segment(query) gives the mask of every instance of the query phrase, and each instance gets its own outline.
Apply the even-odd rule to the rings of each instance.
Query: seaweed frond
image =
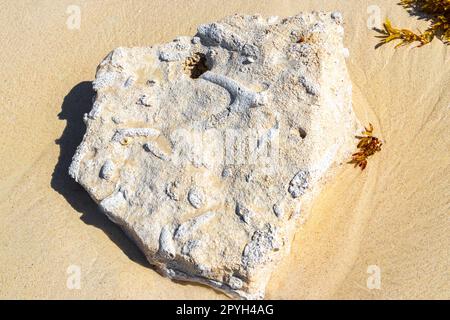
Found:
[[[355,136],[360,140],[357,147],[360,150],[352,155],[352,160],[347,163],[354,164],[355,169],[358,165],[363,171],[367,165],[367,158],[377,152],[381,150],[382,142],[376,137],[372,135],[373,130],[373,126],[369,122],[369,128],[365,128],[365,130],[361,133],[365,136]]]
[[[411,14],[418,15],[423,19],[430,22],[430,26],[423,32],[416,33],[407,29],[394,28],[388,18],[384,24],[384,30],[376,30],[383,34],[377,37],[381,37],[380,46],[394,40],[400,40],[400,43],[396,45],[396,48],[415,42],[419,42],[419,47],[429,43],[436,37],[441,39],[444,43],[449,44],[450,42],[450,0],[400,0],[399,4],[409,11]]]
[[[424,13],[434,15],[443,15],[450,10],[450,0],[400,0],[400,5],[407,9],[418,9]]]
[[[412,43],[417,41],[420,42],[420,46],[424,45],[428,43],[432,40],[433,36],[427,32],[418,34],[406,29],[400,29],[393,27],[389,19],[386,19],[383,25],[385,30],[379,31],[382,35],[376,37],[381,38],[380,43],[385,44],[394,40],[401,40],[395,47],[395,48]]]

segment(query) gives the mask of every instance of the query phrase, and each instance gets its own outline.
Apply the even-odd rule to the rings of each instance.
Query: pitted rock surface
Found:
[[[94,83],[96,97],[91,112],[85,116],[86,134],[73,159],[69,172],[72,177],[81,184],[109,218],[120,226],[137,244],[157,270],[170,278],[198,282],[212,286],[234,297],[253,299],[263,299],[266,285],[281,258],[288,253],[297,222],[306,219],[309,204],[325,181],[332,176],[337,165],[347,160],[354,148],[354,135],[361,129],[351,106],[351,85],[346,68],[342,18],[339,13],[315,12],[285,18],[235,15],[218,22],[201,25],[195,37],[180,37],[167,44],[138,48],[119,48],[110,53],[99,66]]]

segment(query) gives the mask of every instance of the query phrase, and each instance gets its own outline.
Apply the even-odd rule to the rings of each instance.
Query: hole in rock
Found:
[[[187,58],[184,65],[184,69],[185,71],[191,78],[196,79],[200,77],[203,73],[209,70],[209,69],[206,63],[207,62],[206,55],[202,53],[196,53],[191,56],[192,57]]]
[[[303,128],[299,128],[300,137],[303,139],[305,138],[307,134],[305,130]]]

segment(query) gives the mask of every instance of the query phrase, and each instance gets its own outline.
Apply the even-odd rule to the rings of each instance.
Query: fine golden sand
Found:
[[[346,45],[350,51],[348,66],[354,89],[354,108],[363,123],[373,122],[375,135],[386,141],[382,150],[373,157],[364,172],[345,165],[336,179],[326,186],[314,204],[310,220],[298,230],[290,254],[274,273],[267,289],[267,299],[331,298],[336,299],[450,298],[450,199],[450,47],[437,40],[421,49],[403,48],[395,50],[391,44],[375,49],[376,33],[366,26],[379,7],[382,19],[388,15],[395,24],[412,29],[422,26],[394,1],[332,0],[184,1],[147,0],[124,1],[110,0],[78,1],[14,1],[0,0],[0,64],[1,68],[0,99],[1,146],[0,157],[0,298],[73,298],[218,299],[226,296],[203,286],[174,282],[162,277],[149,267],[143,256],[127,237],[100,213],[85,191],[66,175],[67,166],[84,133],[82,114],[89,111],[92,92],[90,85],[97,65],[108,52],[118,46],[144,46],[169,41],[179,35],[193,35],[198,24],[213,21],[234,13],[288,16],[307,10],[340,10],[345,18]],[[65,11],[74,3],[82,9],[80,29],[70,30],[66,24],[69,14]],[[68,268],[73,265],[81,267],[81,289],[67,289]],[[377,265],[381,272],[381,289],[367,289],[368,267]]]

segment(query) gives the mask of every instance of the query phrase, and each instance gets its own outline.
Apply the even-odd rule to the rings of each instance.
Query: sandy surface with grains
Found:
[[[298,230],[292,246],[292,252],[274,273],[267,289],[267,299],[331,298],[335,299],[450,298],[449,268],[450,264],[450,48],[437,41],[421,49],[403,48],[394,51],[392,44],[375,50],[376,34],[366,26],[377,5],[383,18],[387,14],[396,24],[414,29],[425,24],[418,22],[394,1],[332,0],[196,1],[127,1],[109,0],[85,1],[21,0],[13,2],[0,0],[0,63],[2,74],[0,85],[0,122],[3,136],[0,154],[0,298],[66,298],[223,299],[224,295],[201,285],[172,282],[153,271],[133,243],[98,210],[85,191],[66,175],[68,164],[84,132],[82,115],[90,109],[91,85],[97,65],[108,52],[119,46],[143,46],[170,41],[177,36],[194,34],[198,24],[213,21],[234,13],[288,16],[306,10],[341,10],[345,19],[346,45],[350,51],[348,65],[354,88],[354,108],[362,122],[374,124],[375,134],[386,141],[382,151],[373,157],[364,173],[345,165],[336,179],[327,185],[314,204],[310,220]],[[74,4],[81,8],[81,23],[79,31],[66,28],[67,7]],[[73,265],[81,267],[81,289],[67,289],[68,268]],[[367,289],[368,269],[373,264],[381,269],[381,289]]]

